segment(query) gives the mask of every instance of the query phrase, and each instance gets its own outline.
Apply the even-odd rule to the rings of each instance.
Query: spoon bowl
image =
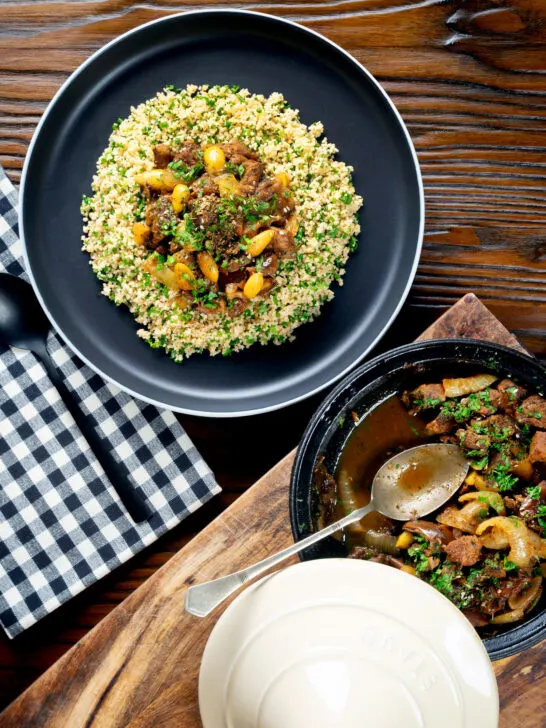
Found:
[[[458,446],[452,444],[432,443],[417,446],[403,451],[387,461],[376,474],[372,486],[372,497],[374,509],[394,520],[407,520],[422,517],[440,508],[455,492],[460,486],[467,474],[469,465]]]
[[[0,273],[0,342],[7,345],[38,352],[44,352],[50,325],[49,321],[43,311],[31,285],[21,278],[5,273]]]

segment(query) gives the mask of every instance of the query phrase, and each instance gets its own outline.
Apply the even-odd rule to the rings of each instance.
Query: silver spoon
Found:
[[[373,480],[369,504],[352,512],[345,517],[289,547],[251,566],[227,576],[188,588],[185,600],[185,610],[195,616],[204,617],[234,592],[250,580],[295,554],[340,530],[360,520],[370,512],[377,511],[394,520],[408,520],[422,517],[436,510],[448,500],[461,485],[468,471],[469,465],[457,445],[445,444],[423,444],[404,451],[388,460],[379,470]]]
[[[141,522],[152,517],[152,510],[121,473],[115,460],[67,388],[47,349],[47,340],[50,329],[50,323],[42,309],[31,285],[21,278],[5,273],[0,273],[0,343],[32,351],[39,359],[66,406],[97,458],[129,514],[135,522]]]

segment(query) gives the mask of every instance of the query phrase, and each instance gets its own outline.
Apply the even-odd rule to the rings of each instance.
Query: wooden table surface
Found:
[[[277,14],[305,24],[343,46],[364,64],[387,89],[406,121],[416,147],[423,172],[427,210],[425,244],[417,276],[407,304],[377,351],[411,340],[466,291],[473,290],[491,310],[535,355],[546,356],[546,0],[278,0],[257,5],[237,3],[239,7]],[[0,635],[0,708],[7,704],[255,480],[295,446],[318,397],[279,413],[228,422],[182,417],[183,424],[224,487],[224,493],[146,551],[12,642]],[[68,74],[105,42],[142,23],[196,5],[172,0],[95,0],[32,2],[0,0],[0,163],[17,183],[28,144],[43,109]],[[201,7],[227,6],[210,0]]]

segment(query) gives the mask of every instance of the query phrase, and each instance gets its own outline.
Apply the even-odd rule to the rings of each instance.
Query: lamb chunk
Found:
[[[473,453],[476,457],[486,455],[491,444],[491,440],[487,435],[478,433],[471,427],[466,427],[466,429],[461,429],[457,430],[456,434],[459,439],[459,443],[462,448],[467,451],[473,451]]]
[[[530,446],[529,459],[531,463],[546,463],[546,432],[537,431],[532,438]]]
[[[453,562],[459,563],[463,566],[472,566],[477,563],[480,557],[482,546],[477,537],[473,535],[471,536],[464,536],[451,542],[445,546],[445,551],[448,559]]]
[[[450,527],[435,522],[423,520],[407,521],[403,526],[403,530],[411,533],[415,533],[424,537],[430,545],[434,543],[443,544],[448,544],[453,538],[453,533]]]
[[[273,277],[276,273],[278,269],[279,265],[279,260],[278,256],[273,253],[269,254],[267,252],[264,256],[262,264],[262,272],[264,276],[269,277]]]
[[[440,402],[444,402],[446,398],[443,386],[442,384],[422,384],[412,391],[408,391],[404,392],[401,398],[403,402],[407,407],[410,414],[415,414],[421,411],[435,406]]]
[[[527,424],[542,430],[546,429],[546,400],[542,397],[538,395],[532,395],[523,401],[521,405],[517,409],[516,414],[516,418],[520,424]]]
[[[241,298],[236,298],[229,302],[227,313],[231,318],[235,318],[243,314],[243,313],[247,308],[249,304],[248,301]]]
[[[263,166],[260,162],[252,160],[247,160],[244,164],[245,171],[241,179],[241,192],[245,195],[252,195],[255,191],[263,175]]]
[[[441,412],[437,417],[426,425],[425,429],[428,435],[441,435],[450,433],[456,425],[455,421],[451,416]]]
[[[498,410],[502,401],[502,395],[494,389],[489,389],[472,395],[473,399],[477,397],[480,404],[479,410],[472,409],[472,412],[482,416],[483,417],[487,417]],[[463,397],[460,402],[462,406],[469,404],[469,397]]]
[[[206,196],[198,199],[192,205],[193,220],[200,229],[205,230],[218,222],[218,209],[217,204],[214,198],[210,196]]]
[[[153,147],[154,160],[154,164],[155,168],[163,169],[167,168],[169,164],[174,158],[174,151],[169,145],[161,143]]]
[[[270,201],[275,195],[279,195],[283,188],[282,184],[277,179],[271,178],[265,178],[257,186],[255,195],[258,200],[266,202]]]
[[[258,155],[247,147],[245,144],[237,140],[234,140],[229,142],[220,144],[220,148],[223,150],[226,157],[231,162],[235,156],[246,157],[244,158],[256,160],[258,159]]]
[[[532,498],[528,495],[523,501],[519,509],[522,515],[527,514],[529,516],[533,516],[537,514],[540,503],[546,501],[546,480],[544,480],[539,483],[538,487],[540,488],[540,495],[539,499]]]
[[[151,216],[152,244],[157,251],[158,247],[169,234],[169,230],[177,220],[176,216],[173,209],[170,195],[160,195],[159,198],[148,206]]]
[[[274,212],[276,216],[282,219],[290,216],[295,209],[295,201],[288,190],[282,189],[275,199]]]
[[[516,383],[509,379],[504,379],[497,385],[497,389],[501,397],[500,404],[500,408],[507,412],[512,413],[519,405],[523,399],[527,396],[527,392],[524,388],[517,385]]]
[[[201,198],[204,196],[213,196],[211,195],[219,196],[219,187],[213,177],[208,174],[204,174],[193,182],[190,187],[191,195],[194,199],[196,197]]]
[[[192,141],[187,141],[174,155],[174,161],[181,161],[186,167],[191,168],[199,163],[201,156],[201,150],[198,144]]]
[[[281,229],[275,229],[274,237],[271,242],[271,247],[276,254],[282,257],[291,255],[295,250],[295,245],[293,237],[288,231]]]
[[[493,442],[497,441],[506,440],[512,437],[518,430],[517,424],[515,422],[510,416],[501,414],[495,414],[482,421],[482,425],[486,426],[488,431],[489,436]]]

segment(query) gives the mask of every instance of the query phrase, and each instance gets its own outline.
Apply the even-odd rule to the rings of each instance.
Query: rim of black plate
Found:
[[[44,125],[56,103],[75,78],[105,52],[128,37],[156,24],[167,23],[184,16],[226,14],[259,17],[269,22],[295,27],[311,35],[342,53],[379,91],[390,108],[404,134],[413,160],[419,192],[419,228],[415,254],[406,286],[397,304],[382,330],[351,364],[319,386],[300,395],[279,403],[241,411],[223,412],[176,407],[149,397],[135,391],[104,372],[87,357],[83,355],[64,333],[43,299],[32,272],[26,245],[23,214],[19,214],[19,232],[26,271],[38,299],[55,330],[72,351],[86,364],[103,378],[139,400],[174,411],[197,416],[223,418],[250,416],[278,410],[304,400],[325,389],[341,379],[359,363],[377,344],[389,329],[407,298],[415,277],[423,243],[425,212],[424,189],[420,167],[414,145],[402,116],[383,87],[367,69],[346,50],[318,32],[291,20],[255,11],[225,8],[216,8],[175,13],[140,25],[113,39],[97,50],[70,75],[54,95],[36,127],[27,152],[21,177],[19,206],[20,212],[25,207],[26,179],[34,147]]]

